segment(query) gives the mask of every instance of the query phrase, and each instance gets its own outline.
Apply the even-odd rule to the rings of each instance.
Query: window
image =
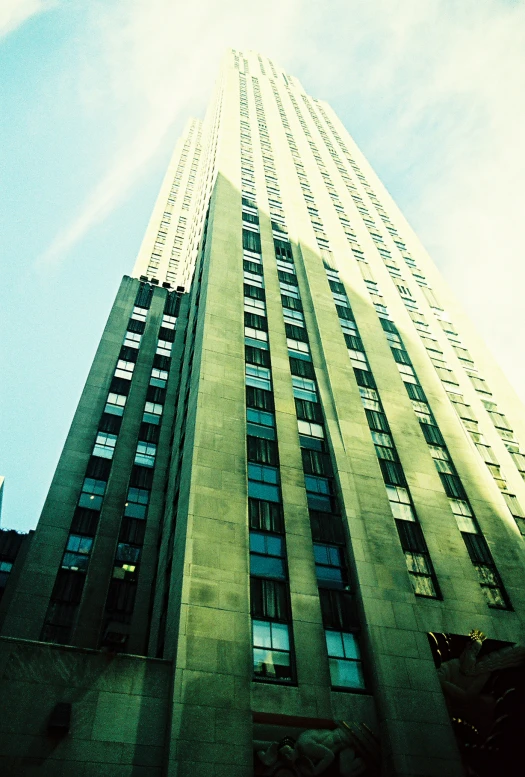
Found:
[[[365,685],[360,650],[356,635],[352,633],[339,632],[326,630],[325,633],[332,687],[336,688],[359,689],[364,689]]]
[[[246,377],[246,385],[256,388],[260,388],[269,391],[271,390],[271,373],[269,368],[248,364],[245,365]]]
[[[254,436],[266,438],[271,440],[275,440],[275,419],[273,413],[270,413],[251,408],[247,408],[247,433]]]
[[[123,416],[124,409],[126,402],[127,397],[126,396],[110,392],[108,396],[106,405],[103,412],[119,416]]]
[[[281,579],[285,579],[285,564],[284,541],[282,536],[252,531],[250,533],[250,574],[255,576]]]
[[[254,252],[260,254],[261,250],[261,244],[260,235],[257,233],[243,229],[242,232],[243,249]]]
[[[245,333],[245,344],[258,348],[268,349],[268,333],[265,331],[260,329],[256,329],[246,325],[244,329]]]
[[[308,508],[322,512],[334,512],[334,507],[332,493],[331,481],[327,478],[320,477],[309,475],[305,475],[305,484],[307,495]]]
[[[399,486],[393,486],[387,485],[386,488],[393,516],[396,519],[407,521],[415,521],[416,519],[412,508],[409,494],[407,489]]]
[[[417,379],[413,369],[410,365],[397,363],[397,366],[401,375],[402,381],[410,383],[417,383]]]
[[[285,624],[258,620],[254,619],[252,624],[253,628],[253,664],[255,677],[275,680],[288,681],[292,679],[290,650],[289,626]]]
[[[262,464],[268,464],[274,466],[278,465],[277,447],[274,441],[265,437],[248,435],[247,440],[247,453],[249,461]]]
[[[158,339],[156,354],[166,356],[171,356],[171,352],[173,343],[169,341]]]
[[[311,360],[309,347],[308,343],[293,339],[287,338],[287,345],[290,357]]]
[[[468,502],[458,499],[448,499],[453,513],[454,513],[458,527],[460,531],[474,534],[478,534],[478,529],[473,517],[472,511]]]
[[[144,410],[143,421],[144,422],[157,425],[160,424],[162,412],[163,412],[163,405],[158,403],[146,402]]]
[[[379,400],[379,396],[376,390],[368,388],[363,387],[359,387],[359,390],[364,408],[367,409],[379,412],[381,412],[381,406]]]
[[[289,297],[296,299],[300,299],[300,294],[298,289],[296,286],[290,285],[284,282],[280,282],[280,287],[281,295]]]
[[[127,380],[131,380],[135,366],[134,362],[121,360],[119,359],[114,373],[115,377],[122,378]]]
[[[113,579],[134,580],[136,577],[136,568],[140,558],[141,551],[141,547],[128,543],[118,542],[113,571]]]
[[[434,582],[433,571],[421,527],[418,523],[405,520],[397,520],[396,524],[402,547],[404,551],[407,569],[415,595],[437,598],[437,594]]]
[[[161,326],[168,329],[175,329],[176,327],[177,318],[174,316],[167,315],[165,314],[162,319]]]
[[[93,452],[93,455],[112,460],[117,439],[117,435],[102,432],[98,432]]]
[[[343,588],[346,582],[345,575],[345,567],[342,549],[335,545],[322,544],[314,543],[314,556],[317,579],[319,586],[326,588]]]
[[[139,348],[141,340],[141,334],[136,333],[127,331],[125,337],[123,345],[129,347],[137,349]]]
[[[93,478],[85,478],[79,500],[79,506],[82,507],[93,510],[100,510],[105,489],[107,484],[106,481],[91,479]]]
[[[153,368],[151,374],[150,381],[150,385],[157,386],[161,388],[165,388],[168,377],[168,371],[155,368]]]
[[[354,368],[365,370],[369,370],[366,357],[364,353],[360,351],[357,351],[352,349],[348,349],[348,355],[349,353],[351,363]]]
[[[285,324],[289,324],[294,326],[305,327],[304,319],[304,315],[298,310],[293,310],[287,307],[283,308],[283,315]]]
[[[263,465],[252,463],[248,463],[248,495],[255,498],[273,502],[280,502],[279,479],[279,471],[276,467]]]
[[[249,521],[250,529],[279,533],[283,533],[283,518],[281,505],[271,502],[253,498],[249,498]]]
[[[312,402],[317,402],[318,400],[315,381],[304,377],[293,376],[292,379],[294,397]]]
[[[248,313],[254,313],[260,316],[266,316],[266,308],[265,303],[262,299],[258,299],[251,296],[244,296],[244,311]]]
[[[137,445],[137,449],[134,462],[139,465],[147,467],[153,467],[155,462],[156,448],[156,444],[139,441]]]
[[[90,552],[94,541],[92,537],[88,537],[72,534],[70,534],[68,540],[62,563],[62,568],[74,571],[85,571],[88,565]]]
[[[298,430],[300,435],[306,435],[314,437],[320,439],[324,439],[324,430],[322,425],[315,423],[307,422],[309,421],[298,420]]]
[[[127,500],[125,504],[124,515],[128,517],[141,519],[145,519],[150,494],[150,490],[133,487],[128,488]]]
[[[133,312],[131,318],[135,320],[145,322],[146,320],[147,313],[147,309],[135,306],[133,309]]]

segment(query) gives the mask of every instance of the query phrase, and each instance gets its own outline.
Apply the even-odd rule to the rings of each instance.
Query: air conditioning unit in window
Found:
[[[151,278],[150,283],[156,285],[160,284],[159,283],[159,280],[155,278]]]
[[[168,282],[163,282],[162,285],[162,287],[167,289],[171,288],[171,284]]]
[[[102,646],[116,652],[125,648],[127,642],[129,637],[129,625],[118,622],[110,622],[107,627],[103,639]]]
[[[147,276],[141,275],[140,278],[141,281],[148,281],[148,280]]]
[[[185,287],[183,286],[177,286],[176,289],[177,292],[182,292],[182,294],[185,290]]]

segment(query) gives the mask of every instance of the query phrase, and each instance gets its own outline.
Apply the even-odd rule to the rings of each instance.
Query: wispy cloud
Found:
[[[103,178],[89,195],[72,223],[60,231],[38,261],[39,265],[51,265],[66,257],[69,250],[98,222],[121,203],[157,152],[174,124],[182,125],[190,112],[202,113],[217,73],[217,66],[226,48],[233,45],[263,46],[272,37],[272,46],[277,48],[288,40],[299,4],[293,0],[283,8],[280,0],[269,0],[255,23],[253,18],[242,13],[240,4],[234,0],[226,0],[218,6],[213,0],[204,0],[194,3],[174,3],[170,0],[131,0],[126,4],[112,7],[96,2],[92,5],[91,22],[95,50],[87,47],[84,64],[83,97],[86,108],[108,111],[108,123],[114,122],[120,148]]]
[[[30,18],[41,13],[49,10],[57,5],[58,0],[2,0],[0,7],[0,39],[16,29]]]

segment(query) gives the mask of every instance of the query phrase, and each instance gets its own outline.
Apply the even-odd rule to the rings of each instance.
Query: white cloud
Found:
[[[115,122],[120,148],[107,173],[87,198],[74,222],[59,233],[38,261],[41,266],[59,262],[89,230],[121,202],[154,156],[172,126],[178,121],[182,124],[191,112],[202,113],[217,75],[217,66],[225,50],[233,45],[263,46],[271,37],[273,46],[277,48],[289,38],[299,4],[293,1],[284,8],[279,0],[268,0],[256,20],[242,13],[241,5],[235,0],[225,1],[218,6],[211,0],[189,3],[174,3],[170,0],[131,0],[125,4],[112,7],[95,2],[91,7],[90,23],[93,43],[86,48],[82,83],[84,105],[87,111],[106,111],[108,123]]]
[[[30,18],[41,13],[51,9],[57,5],[57,0],[2,0],[0,7],[0,38],[5,36],[20,26]]]

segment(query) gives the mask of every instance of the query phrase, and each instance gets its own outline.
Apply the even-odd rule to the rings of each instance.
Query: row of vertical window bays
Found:
[[[64,570],[86,572],[109,475],[110,468],[127,399],[132,371],[126,369],[126,378],[119,373],[123,359],[119,359],[103,413],[89,465],[83,484],[61,566]],[[135,579],[143,539],[146,514],[150,496],[151,472],[154,466],[166,385],[171,358],[157,352],[154,363],[158,363],[159,367],[153,367],[136,449],[132,479],[138,484],[129,486],[115,559],[114,579]],[[128,327],[137,321],[144,328],[148,309],[135,306]],[[174,332],[176,325],[176,317],[165,314],[162,320],[162,326],[166,332]],[[130,333],[128,328],[125,337],[125,341]],[[145,482],[149,487],[143,488]]]
[[[396,328],[389,320],[381,318],[381,322],[388,336],[393,335],[390,345],[406,389],[411,401],[457,523],[479,577],[480,584],[489,605],[504,608],[508,608],[508,602],[485,539],[481,533],[464,489],[427,401]],[[401,525],[399,521],[412,520],[420,537],[420,549],[426,546],[414,509],[405,478],[373,378],[346,294],[340,293],[344,289],[335,271],[327,269],[327,273],[340,319],[341,326],[347,342],[350,359],[355,373],[369,425],[393,512],[401,537],[401,528],[406,534],[406,524]],[[428,584],[434,578],[427,552]],[[348,334],[348,322],[352,322],[352,334]]]
[[[520,451],[514,449],[513,438],[508,422],[498,409],[495,403],[482,399],[501,437],[514,455],[515,462],[525,478],[525,460],[522,461]],[[477,389],[476,376],[471,374],[472,371],[477,372],[470,356],[452,325],[444,321],[440,321],[447,337],[450,341]],[[409,256],[405,244],[398,238],[395,243],[409,265],[416,280],[422,287],[428,287],[428,284],[413,261]],[[302,96],[327,145],[329,151],[337,164],[338,156],[321,126],[319,121],[308,102],[307,98]],[[369,214],[349,176],[345,173],[344,178],[353,198],[357,203],[362,214]],[[381,209],[380,203],[361,173],[359,177],[371,199],[375,204],[384,221],[389,222],[385,212]],[[387,264],[395,263],[386,247],[378,245],[378,249]],[[374,222],[369,218],[364,218],[366,225],[371,229],[375,228]],[[360,172],[356,164],[346,151],[348,157],[355,172]],[[397,237],[397,232],[390,223],[389,233]],[[437,302],[432,304],[433,308],[437,306]],[[501,483],[496,475],[496,482]],[[341,171],[339,162],[338,167]]]
[[[250,508],[250,563],[254,677],[268,681],[294,682],[293,650],[289,622],[291,618],[288,589],[285,583],[287,576],[277,448],[271,379],[271,368],[264,314],[264,292],[262,286],[245,284],[246,361],[248,489]],[[365,688],[360,649],[357,636],[358,621],[353,610],[353,600],[347,592],[348,580],[344,555],[344,534],[335,496],[330,458],[325,447],[321,408],[317,401],[317,392],[313,364],[290,349],[290,365],[298,418],[298,425],[308,505],[311,519],[315,565],[320,594],[332,687],[359,691]],[[253,300],[263,306],[254,309],[249,305]],[[253,334],[266,336],[264,340],[254,338]],[[301,301],[291,297],[298,309]],[[287,305],[287,297],[283,294],[283,304]],[[296,343],[291,337],[288,345]]]
[[[443,322],[440,317],[440,322],[448,339],[449,339],[459,357],[467,372],[477,372],[474,367],[474,364],[468,352],[465,348],[457,333],[449,323]],[[495,403],[482,400],[492,419],[501,437],[511,446],[510,438],[513,438],[512,431],[506,418],[499,412]],[[417,282],[424,287],[428,287],[428,284],[424,278],[417,270],[417,266],[412,261],[411,270]],[[431,356],[433,355],[442,357],[442,353],[434,348],[434,340],[430,346],[426,342],[428,331],[421,333],[424,340],[424,343]],[[386,247],[378,246],[377,247],[387,266],[395,263]],[[525,475],[525,457],[522,458],[520,452],[514,451],[514,458],[519,470]],[[345,175],[345,181],[349,189],[352,189],[351,193],[354,199],[362,200],[357,194],[357,190],[347,175]],[[500,487],[505,488],[505,482],[501,478],[500,474],[491,469],[491,473]],[[322,134],[333,156],[338,157],[325,134],[323,129]],[[319,121],[313,112],[306,98],[304,98],[307,105],[317,125],[321,130]],[[396,240],[396,244],[400,251],[407,253],[405,244]],[[432,362],[438,367],[446,366],[442,359],[437,361],[434,357]],[[365,218],[364,220],[369,228],[375,227],[374,222]],[[402,294],[411,294],[403,287],[398,287]],[[438,307],[437,303],[431,299],[432,307]],[[476,376],[468,373],[473,381],[477,380]],[[498,462],[490,462],[489,468],[494,465]],[[368,193],[374,198],[373,192]],[[408,262],[408,258],[404,257]],[[364,211],[367,212],[365,207]]]
[[[436,423],[431,418],[428,406],[421,405],[418,401],[418,392],[422,392],[414,372],[410,359],[395,325],[381,314],[379,317],[402,378],[411,397],[414,409],[421,422]],[[451,398],[465,428],[471,437],[497,484],[503,492],[508,487],[501,474],[500,467],[491,450],[479,432],[478,423],[473,417],[469,407],[461,402],[462,395],[452,394]],[[354,321],[340,320],[347,342],[353,367],[368,369],[365,356]],[[525,532],[524,513],[515,495],[503,493],[503,495],[512,514],[516,518],[521,532]],[[346,305],[346,296],[343,285],[337,280],[337,273],[327,270],[336,305]],[[525,456],[519,453],[510,451],[519,470],[525,470]],[[411,383],[413,388],[408,388]]]

